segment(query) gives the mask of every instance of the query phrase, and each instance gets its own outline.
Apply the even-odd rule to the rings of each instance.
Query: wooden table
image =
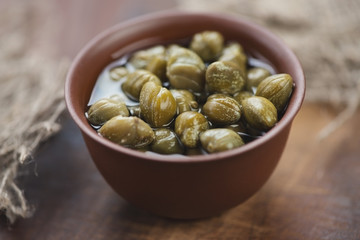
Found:
[[[186,221],[164,219],[134,208],[117,195],[104,181],[91,160],[78,129],[66,113],[61,120],[64,129],[43,147],[32,164],[26,167],[27,175],[21,178],[22,186],[29,201],[37,209],[31,219],[20,219],[13,225],[9,225],[3,216],[0,219],[0,239],[278,239],[360,239],[360,112],[325,140],[318,141],[319,131],[335,117],[335,112],[324,106],[306,103],[295,120],[286,149],[278,166],[270,179],[260,191],[245,203],[220,215],[207,219]],[[59,55],[73,57],[79,50],[83,44],[100,31],[113,24],[137,15],[174,6],[175,1],[109,1],[100,3],[100,1],[54,1],[60,7],[49,12],[48,19],[53,13],[63,22],[62,37],[59,41]]]

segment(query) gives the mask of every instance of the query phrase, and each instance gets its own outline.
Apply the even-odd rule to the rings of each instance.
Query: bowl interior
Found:
[[[277,125],[262,137],[234,150],[214,154],[185,157],[173,156],[157,156],[155,160],[164,161],[203,161],[215,160],[222,156],[234,155],[254,148],[271,139],[282,129],[290,125],[301,105],[305,94],[305,80],[301,65],[295,55],[280,39],[265,29],[255,24],[241,18],[214,14],[192,13],[168,11],[144,16],[115,26],[100,34],[86,45],[78,55],[74,61],[68,75],[65,90],[66,101],[70,114],[82,131],[85,134],[102,144],[135,157],[154,160],[153,156],[132,150],[115,144],[98,136],[88,123],[85,114],[89,99],[97,78],[101,72],[109,63],[122,56],[136,50],[158,44],[176,43],[184,39],[188,39],[195,33],[206,30],[213,30],[221,32],[227,41],[237,41],[242,45],[247,53],[270,64],[279,73],[289,73],[293,78],[295,86],[287,111]]]

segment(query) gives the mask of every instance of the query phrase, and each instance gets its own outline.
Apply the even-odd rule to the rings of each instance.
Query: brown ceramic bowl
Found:
[[[112,188],[125,199],[134,205],[159,215],[174,218],[198,218],[216,215],[245,201],[257,192],[268,179],[279,161],[287,141],[292,122],[300,108],[305,94],[305,81],[302,67],[294,54],[281,40],[265,29],[253,23],[237,17],[213,14],[168,11],[145,16],[119,24],[102,33],[85,46],[73,62],[66,81],[65,94],[68,110],[81,131],[92,158],[100,172]],[[90,95],[99,74],[105,66],[118,57],[135,50],[156,44],[176,42],[180,39],[188,38],[195,33],[204,30],[215,30],[221,32],[226,39],[240,42],[248,53],[270,63],[279,72],[289,73],[294,78],[295,88],[285,114],[275,127],[262,137],[234,150],[213,154],[186,157],[148,154],[136,151],[117,145],[98,135],[88,123],[85,114]]]

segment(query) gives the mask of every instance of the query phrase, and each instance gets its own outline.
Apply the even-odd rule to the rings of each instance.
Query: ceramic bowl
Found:
[[[238,17],[215,14],[168,11],[143,16],[117,25],[98,35],[85,46],[73,61],[66,80],[65,95],[67,106],[71,116],[80,129],[91,156],[101,174],[112,188],[122,197],[135,206],[164,217],[185,219],[209,217],[239,205],[255,194],[269,178],[278,163],[286,144],[292,123],[301,106],[305,92],[305,80],[302,68],[294,53],[277,37],[263,27]],[[289,73],[293,78],[295,87],[286,112],[277,125],[263,136],[239,148],[224,152],[214,154],[191,156],[173,156],[148,154],[117,145],[98,135],[89,124],[85,116],[88,101],[98,76],[106,66],[117,58],[138,49],[158,44],[177,42],[183,39],[190,38],[193,34],[205,30],[215,30],[221,32],[226,40],[237,41],[242,44],[246,52],[272,65],[277,72]]]

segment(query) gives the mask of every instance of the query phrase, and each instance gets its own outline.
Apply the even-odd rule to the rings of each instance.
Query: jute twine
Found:
[[[60,124],[56,121],[65,108],[63,97],[63,85],[68,62],[51,58],[47,46],[35,46],[42,43],[41,40],[44,34],[52,34],[53,26],[47,26],[42,23],[38,22],[38,18],[47,10],[43,2],[37,1],[25,1],[21,4],[16,1],[5,8],[0,8],[0,123],[1,127],[0,136],[0,209],[7,217],[11,223],[19,216],[28,217],[32,214],[32,209],[27,202],[22,191],[16,183],[16,177],[21,173],[20,169],[24,164],[32,159],[32,155],[41,143],[60,130]]]
[[[33,0],[35,1],[13,1],[4,8],[0,8],[0,121],[2,128],[0,134],[0,209],[12,223],[18,217],[31,217],[32,210],[25,198],[24,193],[18,186],[16,180],[26,162],[31,160],[34,153],[40,144],[59,131],[61,126],[57,121],[58,116],[64,111],[63,87],[68,61],[62,61],[48,54],[51,47],[37,46],[34,50],[28,46],[48,37],[58,28],[55,20],[46,23],[38,22],[42,15],[47,12],[49,1]],[[307,92],[306,101],[324,103],[340,110],[337,118],[320,133],[320,138],[325,137],[351,117],[358,107],[360,87],[360,2],[356,0],[336,1],[338,0],[298,1],[272,0],[273,1],[257,0],[250,1],[244,0],[178,0],[178,8],[187,10],[223,12],[248,18],[268,28],[279,36],[295,51],[303,65],[307,79]]]
[[[319,133],[319,139],[325,138],[352,116],[358,108],[360,99],[360,1],[356,0],[319,0],[315,1],[309,0],[296,1],[276,0],[249,0],[177,0],[179,8],[190,11],[200,11],[221,12],[247,18],[268,28],[282,39],[293,49],[303,65],[307,81],[307,91],[305,101],[322,103],[336,108],[339,112],[338,117]]]

